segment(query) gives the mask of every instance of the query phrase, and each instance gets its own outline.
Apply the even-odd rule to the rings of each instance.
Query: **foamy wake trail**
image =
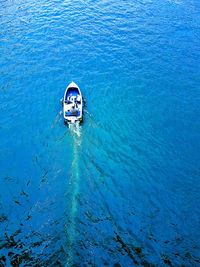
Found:
[[[68,245],[68,253],[67,251],[68,256],[66,264],[66,266],[72,266],[74,262],[74,249],[76,242],[76,228],[77,206],[77,202],[79,191],[80,170],[79,169],[79,154],[81,146],[81,129],[79,123],[75,124],[69,124],[69,128],[71,139],[73,149],[72,150],[73,156],[71,174],[72,172],[71,183],[72,188],[71,193],[71,209],[69,212],[70,220],[70,224],[67,229]]]

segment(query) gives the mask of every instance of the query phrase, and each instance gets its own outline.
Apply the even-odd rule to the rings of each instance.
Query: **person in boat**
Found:
[[[80,95],[77,95],[76,99],[75,100],[75,106],[78,110],[78,105],[81,104],[80,100],[81,102],[81,98]]]
[[[77,113],[78,110],[76,109],[75,104],[74,104],[71,109],[71,114],[73,114]]]

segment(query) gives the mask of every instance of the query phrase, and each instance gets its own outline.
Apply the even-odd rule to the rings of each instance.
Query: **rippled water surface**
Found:
[[[0,0],[0,194],[0,266],[149,266],[200,266],[200,103],[200,4],[198,0],[165,0],[161,1],[147,0],[99,0],[95,1],[47,0],[36,1],[12,0]],[[83,125],[68,128],[63,122],[61,100],[66,87],[72,80],[78,84],[87,103]]]

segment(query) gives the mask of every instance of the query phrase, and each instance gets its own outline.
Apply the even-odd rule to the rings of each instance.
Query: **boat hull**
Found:
[[[82,122],[83,118],[83,100],[81,92],[79,87],[73,82],[69,84],[65,91],[63,105],[63,109],[64,121],[65,123],[69,123]]]

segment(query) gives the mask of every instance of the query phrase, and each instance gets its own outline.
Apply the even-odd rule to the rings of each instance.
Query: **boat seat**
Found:
[[[81,104],[81,97],[82,96],[78,95],[76,97],[76,102],[79,104]]]
[[[67,97],[67,100],[71,102],[72,104],[76,98],[76,96],[70,95]]]
[[[73,110],[75,111],[70,112],[72,111],[65,112],[65,116],[79,116],[80,115],[80,111],[78,110]]]

